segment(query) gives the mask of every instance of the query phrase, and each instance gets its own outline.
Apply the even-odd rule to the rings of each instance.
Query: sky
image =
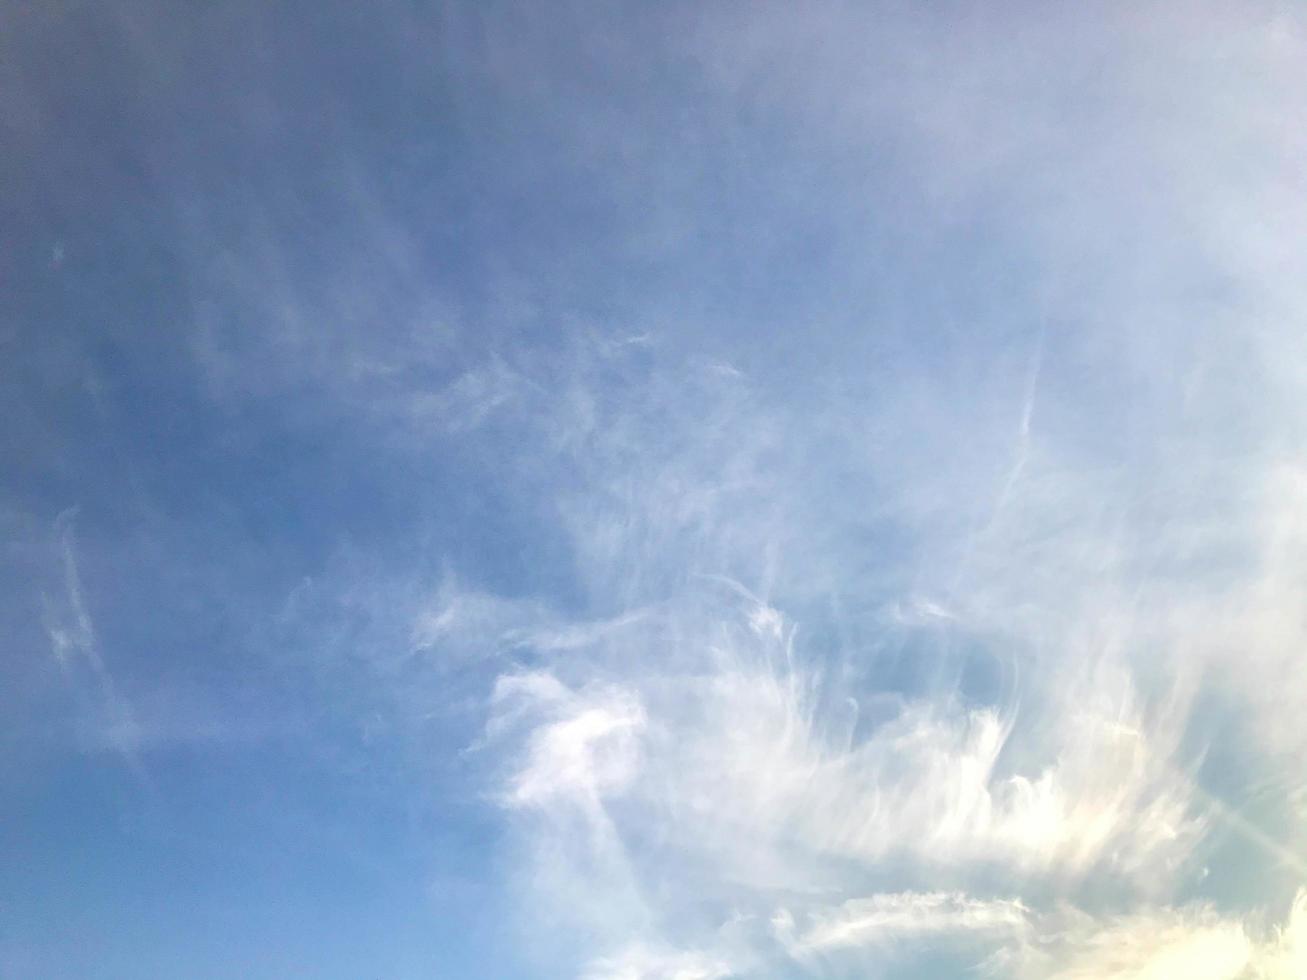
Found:
[[[1307,299],[1307,9],[1295,2],[572,2],[0,0],[0,975],[9,978],[339,978],[1301,980],[1307,973]]]

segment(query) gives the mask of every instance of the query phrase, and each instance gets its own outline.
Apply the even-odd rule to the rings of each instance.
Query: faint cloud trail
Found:
[[[1045,337],[1045,329],[1041,327],[1031,361],[1018,429],[1014,457],[1003,486],[996,500],[989,524],[991,527],[1005,508],[1026,467],[1029,455],[1031,424],[1036,402],[1042,366]]]
[[[97,736],[102,737],[122,758],[129,769],[148,787],[151,783],[136,750],[140,737],[139,728],[129,705],[119,692],[100,650],[92,620],[86,608],[77,558],[74,525],[79,509],[75,506],[64,510],[56,518],[54,526],[58,538],[65,594],[63,616],[48,595],[43,596],[52,653],[73,689],[94,688],[91,700],[98,701],[104,717],[97,724]],[[89,686],[78,679],[75,658],[80,658],[90,670],[93,680]]]
[[[1300,876],[1303,883],[1307,887],[1307,860],[1272,837],[1242,814],[1196,784],[1193,791],[1216,817],[1249,842],[1274,859],[1278,864],[1291,870]]]

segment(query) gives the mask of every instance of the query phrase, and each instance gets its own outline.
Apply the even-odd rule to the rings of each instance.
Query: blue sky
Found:
[[[465,977],[690,980],[823,977],[1288,980],[1307,975],[1307,630],[1301,595],[1307,567],[1307,210],[1307,22],[1298,4],[664,3],[223,3],[197,7],[126,1],[0,6],[0,532],[0,973],[10,978]]]

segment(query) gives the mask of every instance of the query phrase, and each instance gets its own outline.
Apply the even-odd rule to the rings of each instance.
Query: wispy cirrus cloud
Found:
[[[53,341],[22,362],[35,404],[47,376],[105,362],[99,417],[133,419],[123,440],[144,462],[136,491],[197,532],[169,544],[154,579],[213,560],[219,600],[178,585],[168,653],[147,587],[120,617],[145,623],[131,670],[111,658],[67,512],[55,521],[60,585],[47,590],[42,641],[80,698],[88,739],[130,757],[180,732],[252,727],[205,716],[206,697],[144,697],[142,678],[163,661],[190,679],[178,691],[275,686],[334,772],[403,788],[396,809],[438,837],[447,880],[476,878],[488,908],[463,913],[512,937],[450,938],[472,962],[497,943],[521,950],[522,975],[630,978],[971,975],[1027,978],[1294,977],[1303,972],[1307,738],[1301,586],[1307,567],[1304,112],[1306,33],[1300,12],[1282,4],[978,9],[760,3],[746,7],[457,5],[363,16],[325,4],[338,48],[295,27],[247,67],[216,57],[199,82],[234,99],[211,128],[240,135],[211,172],[221,140],[178,140],[174,118],[211,118],[204,98],[145,105],[119,151],[147,174],[167,276],[151,251],[121,295],[93,276],[95,306],[127,308],[101,352]],[[167,78],[235,23],[139,5],[108,23],[130,78]],[[42,420],[15,412],[22,450],[71,472]],[[132,302],[159,294],[167,342],[134,336]],[[338,65],[359,49],[366,92],[337,91]],[[50,276],[73,277],[89,244],[56,227],[68,250]],[[301,87],[336,107],[320,133]],[[105,546],[113,570],[154,541]],[[99,520],[136,522],[104,491]],[[176,636],[215,645],[193,665]],[[288,168],[281,139],[316,148]],[[151,237],[123,218],[121,242]]]
[[[76,700],[78,734],[85,747],[92,750],[108,749],[118,754],[135,773],[144,774],[138,754],[143,734],[130,705],[120,693],[105,661],[84,597],[77,555],[75,532],[76,508],[69,508],[58,515],[55,525],[63,583],[62,595],[43,595],[46,625],[52,653]]]

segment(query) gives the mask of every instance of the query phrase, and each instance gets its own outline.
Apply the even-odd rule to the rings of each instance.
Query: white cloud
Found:
[[[411,609],[410,641],[412,652],[433,653],[454,663],[488,658],[512,645],[515,636],[534,628],[548,617],[547,610],[538,602],[505,599],[489,593],[461,586],[452,575],[447,574],[433,594],[416,598]]]
[[[662,695],[647,697],[652,720],[671,732],[649,764],[662,766],[660,792],[689,806],[686,833],[727,855],[747,845],[864,862],[907,856],[938,866],[993,863],[1032,873],[1082,874],[1098,865],[1114,874],[1143,882],[1168,872],[1185,859],[1203,826],[1186,777],[1172,768],[1171,750],[1168,718],[1150,718],[1132,702],[1128,679],[1104,674],[1078,689],[1076,702],[1058,707],[1058,722],[1042,730],[1017,730],[1017,708],[969,707],[957,699],[902,701],[881,717],[837,724],[817,667],[797,663],[793,652],[774,633],[754,641],[749,632],[734,630],[701,673],[649,682]],[[1016,736],[1025,767],[1001,760]],[[755,857],[745,854],[732,874],[747,875]]]
[[[455,433],[463,433],[475,428],[520,395],[524,381],[499,358],[493,356],[485,365],[470,369],[453,381],[438,390],[414,395],[404,408],[416,423]]]
[[[734,975],[729,963],[713,955],[692,951],[688,952],[654,948],[640,944],[634,944],[615,956],[601,958],[593,962],[584,974],[585,980],[718,980]]]
[[[641,733],[646,720],[639,700],[627,691],[615,688],[592,688],[574,693],[549,674],[535,673],[501,678],[496,685],[494,697],[497,713],[490,724],[493,732],[500,735],[524,715],[544,718],[530,732],[522,763],[510,778],[506,799],[511,806],[548,806],[561,801],[575,803],[592,810],[599,808],[604,797],[625,790],[638,774]]]
[[[156,733],[145,733],[127,700],[121,693],[106,664],[84,596],[74,531],[78,510],[74,507],[59,513],[55,523],[63,583],[63,595],[44,595],[46,627],[53,655],[60,667],[76,702],[75,713],[76,736],[82,747],[94,751],[109,750],[117,753],[138,776],[145,776],[139,758],[139,750],[146,742],[153,741]]]
[[[785,908],[789,927],[744,944],[756,954],[780,945],[793,957],[938,932],[970,932],[1017,942],[1028,914],[1018,898],[984,902],[945,892],[853,899],[830,908],[830,896],[856,894],[859,881],[883,867],[900,867],[918,879],[1045,881],[1073,889],[1090,874],[1143,895],[1159,890],[1185,866],[1206,824],[1190,779],[1174,765],[1174,719],[1163,709],[1140,706],[1125,674],[1100,669],[1036,728],[1022,729],[1016,708],[968,707],[959,699],[882,699],[861,718],[857,703],[835,712],[837,687],[793,649],[795,631],[781,620],[759,631],[759,605],[747,600],[735,623],[681,619],[680,643],[702,643],[697,672],[666,673],[665,662],[639,663],[641,630],[632,630],[621,684],[593,680],[578,688],[544,672],[506,675],[496,685],[487,744],[512,744],[501,798],[507,807],[538,812],[548,819],[528,831],[534,846],[552,855],[549,876],[535,876],[530,885],[580,895],[595,887],[594,854],[620,867],[621,895],[645,911],[615,928],[638,928],[655,944],[662,933],[648,918],[687,925],[677,903],[692,900],[701,910],[691,931],[702,949],[733,910],[764,919]],[[591,842],[577,852],[578,833]]]
[[[1298,893],[1284,925],[1261,931],[1241,918],[1222,916],[1207,906],[1151,907],[1131,915],[1096,917],[1069,906],[1039,913],[1017,900],[975,898],[959,893],[890,893],[846,901],[838,907],[811,911],[801,925],[784,909],[773,917],[773,929],[789,953],[802,961],[842,949],[893,954],[895,946],[960,940],[993,952],[984,960],[987,972],[1001,976],[1049,980],[1169,980],[1180,977],[1202,980],[1296,980],[1307,966],[1307,893]]]
[[[1025,951],[1026,961],[1017,970],[1019,976],[1052,980],[1169,980],[1178,976],[1198,980],[1296,980],[1307,966],[1304,950],[1307,938],[1307,893],[1299,892],[1283,926],[1261,931],[1243,919],[1219,915],[1209,907],[1152,908],[1130,915],[1098,919],[1070,910],[1047,916],[1040,925],[1042,933]]]
[[[958,893],[895,893],[848,900],[835,909],[810,912],[804,926],[797,930],[792,916],[785,910],[773,918],[774,927],[791,954],[800,957],[813,953],[848,947],[866,947],[902,939],[918,940],[942,933],[977,933],[1000,941],[1025,932],[1029,925],[1029,911],[1017,900],[980,900]]]

